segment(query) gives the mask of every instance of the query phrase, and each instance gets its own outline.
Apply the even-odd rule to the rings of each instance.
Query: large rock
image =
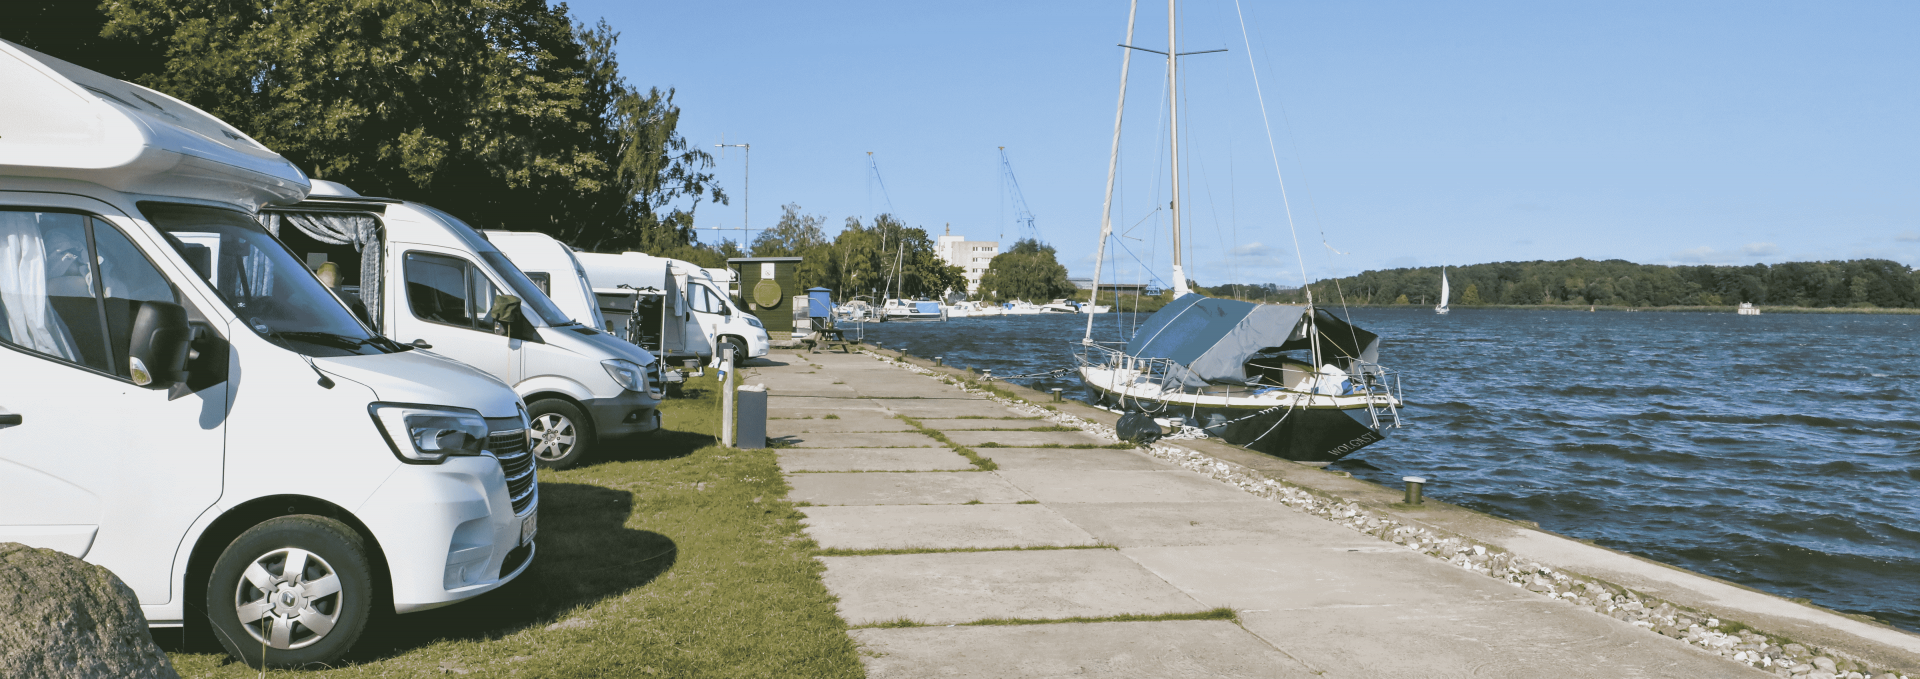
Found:
[[[154,643],[134,592],[108,570],[54,550],[34,548],[17,543],[0,543],[0,676],[26,678],[48,677],[105,678],[179,678],[166,655]]]

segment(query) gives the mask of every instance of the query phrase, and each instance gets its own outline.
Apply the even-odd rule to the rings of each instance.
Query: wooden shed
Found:
[[[794,327],[791,297],[805,294],[797,282],[797,272],[803,257],[744,257],[728,259],[728,267],[734,271],[741,304],[759,319],[768,332],[770,339],[780,340],[791,339]]]

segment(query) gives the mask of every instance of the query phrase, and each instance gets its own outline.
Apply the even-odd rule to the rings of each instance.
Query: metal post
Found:
[[[1422,504],[1423,498],[1422,494],[1423,488],[1423,484],[1428,481],[1424,477],[1408,476],[1402,479],[1406,483],[1405,492],[1405,504],[1412,505],[1417,505]]]
[[[943,366],[943,356],[935,356],[934,361],[936,366]]]
[[[731,448],[734,444],[734,417],[733,352],[734,346],[730,343],[726,343],[722,348],[721,372],[723,377],[722,382],[722,445]]]
[[[1052,401],[1058,403],[1063,401],[1063,388],[1051,388]]]

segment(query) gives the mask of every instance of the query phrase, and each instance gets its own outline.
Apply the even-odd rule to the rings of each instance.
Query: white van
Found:
[[[263,222],[313,269],[334,263],[341,295],[381,334],[467,363],[506,381],[523,397],[532,420],[533,453],[540,465],[560,469],[576,466],[616,439],[657,430],[661,421],[657,406],[662,395],[646,376],[657,359],[650,353],[574,319],[551,300],[486,237],[451,214],[426,205],[394,199],[365,197],[338,183],[316,180],[311,194],[299,204],[262,210]]]
[[[725,284],[712,278],[712,271],[681,260],[657,257],[635,251],[618,254],[575,253],[599,299],[601,314],[620,328],[609,330],[649,348],[657,344],[665,355],[711,357],[720,343],[732,343],[737,358],[765,357],[770,351],[770,338],[760,320],[742,310],[727,293]]]
[[[263,204],[298,202],[310,188],[300,170],[244,134],[177,99],[0,40],[0,265],[0,540],[62,551],[111,570],[132,589],[150,626],[209,625],[229,652],[254,666],[333,662],[352,646],[375,614],[426,610],[474,597],[516,578],[532,563],[538,494],[522,403],[505,383],[462,364],[385,339],[359,323],[253,216]]]

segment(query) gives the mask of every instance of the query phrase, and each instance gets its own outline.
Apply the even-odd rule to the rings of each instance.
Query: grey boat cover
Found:
[[[1169,377],[1190,388],[1216,384],[1247,385],[1246,361],[1261,353],[1308,350],[1313,346],[1308,334],[1307,306],[1253,303],[1191,294],[1182,296],[1151,316],[1127,346],[1125,353],[1132,357],[1166,359],[1178,365]],[[1322,310],[1314,309],[1313,324],[1321,333],[1319,363],[1331,363],[1338,357],[1377,362],[1378,336],[1347,323]]]

